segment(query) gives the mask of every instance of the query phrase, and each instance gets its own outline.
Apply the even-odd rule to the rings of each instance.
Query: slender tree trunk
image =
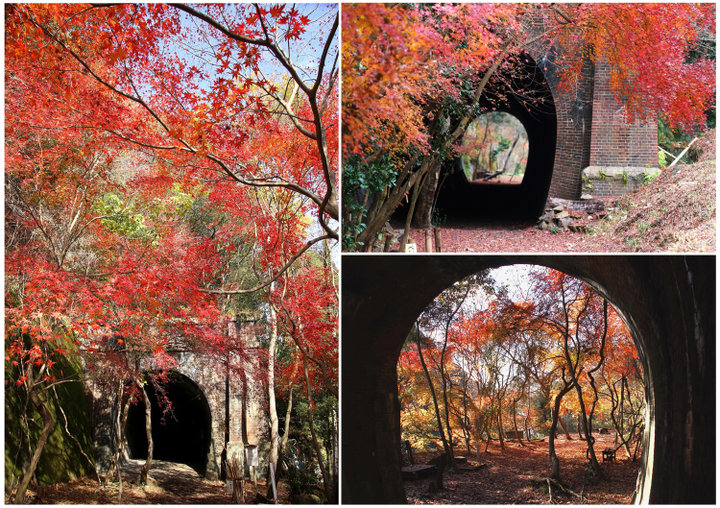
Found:
[[[443,381],[443,393],[444,411],[446,427],[448,435],[449,447],[448,466],[455,469],[455,464],[453,446],[453,437],[451,428],[449,420],[449,406],[447,392],[447,386],[444,369],[442,366],[442,359],[441,362],[441,374]],[[443,357],[444,355],[444,349],[443,351]]]
[[[130,401],[129,397],[125,400],[125,380],[119,379],[116,395],[118,406],[115,421],[115,448],[112,461],[106,477],[111,479],[114,472],[116,474],[118,482],[118,504],[122,504],[123,482],[120,467],[120,461],[124,448],[126,423],[129,415]]]
[[[559,411],[562,399],[572,388],[573,384],[567,384],[566,382],[565,386],[555,397],[553,414],[549,439],[549,455],[551,467],[551,471],[550,478],[560,481],[560,463],[555,450],[555,438],[557,431],[559,416]]]
[[[507,169],[507,165],[514,150],[521,136],[517,136],[514,141],[505,159],[502,169],[502,174],[503,172],[504,174]]]
[[[337,492],[338,480],[338,454],[339,448],[337,436],[338,436],[338,424],[337,413],[333,410],[330,416],[330,421],[328,427],[329,441],[330,445],[328,451],[328,458],[330,482],[332,492]]]
[[[621,380],[620,406],[620,420],[619,427],[621,435],[624,435],[624,396],[625,390],[624,392],[625,377],[626,376],[622,375]]]
[[[438,429],[442,440],[444,451],[447,456],[450,456],[451,452],[447,442],[443,428],[442,421],[435,391],[431,378],[422,354],[422,350],[420,344],[419,330],[416,323],[416,329],[417,333],[416,340],[416,344],[418,351],[420,361],[428,383],[433,401]]]
[[[427,174],[424,174],[421,178],[419,184],[414,187],[408,212],[405,221],[405,227],[400,244],[400,252],[404,252],[408,239],[413,217],[415,213],[416,205],[419,195],[424,183],[427,178]]]
[[[594,444],[595,440],[592,434],[593,428],[593,419],[595,408],[599,398],[598,392],[593,375],[597,371],[602,367],[605,357],[604,349],[608,330],[608,305],[606,300],[603,300],[603,310],[604,330],[602,335],[598,362],[593,368],[588,371],[588,376],[593,393],[593,400],[591,408],[587,413],[583,410],[582,414],[588,448],[588,454],[590,461],[590,466],[596,475],[601,476],[602,472],[594,450]],[[576,383],[578,394],[581,399],[581,408],[583,408],[582,397],[579,385]]]
[[[289,439],[289,433],[290,427],[291,415],[293,404],[293,395],[294,389],[291,383],[289,390],[288,406],[286,411],[285,418],[284,431],[279,444],[279,460],[279,464],[282,464],[282,460],[280,458],[285,456],[287,448],[287,444]]]
[[[311,439],[323,480],[324,489],[328,503],[335,504],[335,500],[332,492],[330,486],[327,473],[314,427],[313,416],[313,405],[312,392],[307,364],[307,358],[303,357],[304,374],[306,383],[306,391],[308,402],[308,422],[311,434]]]
[[[522,435],[519,431],[517,423],[517,401],[516,399],[513,403],[513,422],[515,433],[516,436],[520,444],[524,447],[526,446],[523,441],[522,436]]]
[[[35,446],[35,449],[24,475],[17,488],[14,502],[18,504],[25,504],[25,495],[29,484],[36,471],[41,456],[55,422],[54,421],[52,414],[33,386],[35,378],[31,374],[27,382],[28,383],[29,397],[33,405],[39,412],[42,418],[43,426],[41,433]],[[29,369],[31,373],[33,369]]]
[[[485,443],[485,453],[489,453],[488,452],[489,445],[491,441],[490,424],[489,420],[490,419],[486,420],[484,429],[486,433],[487,439]]]
[[[149,471],[151,469],[154,446],[152,435],[152,423],[151,404],[145,388],[139,378],[135,378],[135,382],[140,390],[142,395],[143,400],[145,407],[145,428],[148,445],[147,446],[147,456],[146,461],[141,471],[140,480],[142,484],[146,484]]]
[[[499,439],[501,450],[505,451],[504,440],[502,418],[502,410],[501,401],[499,400],[497,416],[496,417],[498,432]]]
[[[277,338],[277,317],[275,309],[271,302],[270,306],[270,340],[268,352],[268,371],[267,375],[270,424],[270,447],[269,462],[273,465],[274,471],[278,472],[279,449],[280,445],[279,430],[279,421],[277,412],[274,379],[275,353]],[[268,466],[268,476],[271,470]]]
[[[463,378],[463,412],[462,421],[463,423],[462,428],[464,437],[466,444],[467,455],[471,455],[470,435],[467,400],[467,382],[465,378]]]
[[[572,438],[565,424],[562,419],[563,418],[558,418],[559,424],[567,440],[572,440]]]
[[[601,471],[594,449],[594,439],[589,425],[582,393],[582,389],[579,384],[580,383],[575,382],[575,387],[578,397],[578,401],[580,408],[580,414],[583,427],[585,434],[585,439],[587,443],[587,454],[589,461],[589,466],[596,475],[601,475]]]
[[[524,428],[525,436],[526,440],[530,441],[530,434],[528,424],[529,417],[527,415],[524,419]]]

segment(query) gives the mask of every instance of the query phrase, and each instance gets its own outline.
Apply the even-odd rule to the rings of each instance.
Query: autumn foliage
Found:
[[[314,247],[337,239],[338,8],[334,6],[295,7],[282,5],[166,5],[12,4],[5,7],[6,300],[6,385],[29,394],[33,407],[42,413],[46,389],[70,376],[58,370],[58,357],[69,357],[86,368],[79,376],[109,384],[131,380],[127,390],[137,396],[142,372],[170,370],[176,362],[168,350],[172,343],[183,339],[195,351],[219,356],[242,353],[243,345],[227,335],[227,322],[244,306],[261,315],[267,301],[279,301],[267,291],[273,281],[283,279],[287,315],[303,326],[282,328],[296,339],[294,356],[312,358],[309,380],[317,390],[337,392],[336,292],[328,243],[323,263]],[[17,490],[21,501],[25,486]]]
[[[611,4],[605,3],[555,4],[514,4],[466,3],[458,4],[348,4],[343,10],[343,154],[345,249],[367,250],[400,202],[425,187],[433,190],[433,174],[445,159],[457,156],[460,142],[469,124],[483,113],[497,108],[511,95],[531,109],[538,104],[515,76],[530,53],[541,70],[558,83],[559,90],[571,96],[582,83],[582,67],[589,63],[610,68],[610,86],[627,120],[641,119],[652,122],[661,117],[674,127],[692,128],[704,125],[707,111],[714,108],[715,63],[714,58],[715,8],[713,4]]]
[[[494,440],[502,450],[508,433],[520,441],[549,437],[550,465],[554,471],[554,431],[586,440],[601,428],[614,428],[618,434],[617,448],[623,447],[628,458],[638,458],[644,418],[644,384],[641,366],[633,340],[619,315],[588,285],[563,273],[547,269],[514,267],[523,282],[511,287],[495,282],[483,290],[473,289],[444,332],[431,317],[438,301],[421,315],[398,360],[398,381],[403,436],[417,449],[436,449],[442,446],[441,439],[451,442],[465,454],[480,455]],[[434,399],[448,419],[440,425],[434,417]],[[448,387],[444,401],[440,396],[441,387]],[[451,293],[445,292],[437,298],[446,301]]]

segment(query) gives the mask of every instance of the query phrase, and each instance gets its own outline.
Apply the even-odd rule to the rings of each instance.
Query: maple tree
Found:
[[[180,338],[191,348],[249,376],[265,377],[267,373],[245,372],[243,344],[223,330],[228,317],[244,306],[261,307],[258,291],[283,277],[288,296],[284,301],[303,331],[292,334],[305,362],[307,388],[337,395],[336,286],[332,285],[333,262],[288,275],[291,268],[313,253],[312,247],[337,238],[337,6],[231,5],[143,5],[15,4],[6,8],[6,385],[18,391],[41,416],[43,427],[13,498],[21,502],[55,421],[48,410],[48,395],[56,384],[93,379],[108,397],[117,397],[115,461],[119,458],[129,406],[137,399],[149,405],[145,384],[161,387],[175,362],[167,347]],[[148,473],[152,457],[150,418],[146,419],[149,449],[143,475]],[[60,371],[61,358],[82,366],[79,372]],[[269,372],[280,384],[289,373],[281,370]]]
[[[343,69],[343,201],[344,249],[367,251],[403,198],[417,201],[417,194],[427,187],[433,195],[442,161],[458,154],[459,143],[469,124],[488,109],[494,109],[508,94],[519,98],[531,109],[538,100],[512,84],[514,75],[520,71],[528,46],[541,47],[540,54],[551,55],[561,88],[569,92],[579,86],[581,65],[587,60],[610,68],[610,85],[629,119],[661,117],[675,126],[687,127],[704,123],[706,110],[714,106],[714,61],[704,55],[691,61],[686,56],[707,37],[714,38],[714,4],[617,4],[586,3],[580,4],[438,4],[350,4],[343,11]],[[542,34],[525,28],[529,25],[538,26],[537,20],[543,25]]]

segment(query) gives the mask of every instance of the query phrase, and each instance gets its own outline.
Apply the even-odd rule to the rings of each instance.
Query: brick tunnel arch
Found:
[[[175,371],[169,371],[167,382],[162,385],[166,397],[172,402],[172,411],[164,415],[159,400],[164,396],[149,382],[145,387],[152,406],[152,431],[154,446],[153,459],[188,464],[202,476],[206,474],[208,467],[208,459],[211,442],[211,414],[209,404],[200,386],[188,377]],[[130,458],[144,460],[147,456],[147,441],[145,427],[145,408],[141,401],[131,406],[128,416],[126,436]]]
[[[519,120],[527,133],[529,144],[529,151],[524,177],[520,185],[469,182],[462,170],[459,157],[448,160],[442,169],[446,176],[441,176],[442,184],[438,187],[436,206],[440,213],[452,218],[457,218],[501,215],[505,218],[513,218],[535,220],[542,212],[550,189],[555,161],[557,138],[557,115],[552,88],[546,79],[543,71],[529,54],[523,53],[515,58],[510,68],[489,82],[480,104],[484,110],[508,113]],[[506,96],[507,100],[496,102],[499,96]]]
[[[644,464],[638,483],[636,501],[646,503],[714,503],[715,496],[715,262],[713,257],[596,257],[592,256],[534,257],[417,256],[401,258],[355,256],[344,259],[343,283],[343,501],[349,503],[404,503],[405,499],[400,472],[400,414],[397,393],[396,363],[403,343],[416,317],[437,294],[456,281],[480,270],[512,264],[533,264],[551,267],[588,282],[618,309],[635,340],[644,369],[648,388]]]

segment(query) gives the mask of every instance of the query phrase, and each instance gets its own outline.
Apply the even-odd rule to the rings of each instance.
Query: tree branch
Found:
[[[332,235],[326,234],[308,241],[299,252],[292,256],[278,272],[274,275],[253,288],[240,290],[222,290],[200,289],[200,291],[211,294],[226,295],[232,295],[249,294],[260,290],[268,286],[280,277],[283,273],[287,271],[294,262],[306,251],[314,244],[325,239],[338,239]]]

